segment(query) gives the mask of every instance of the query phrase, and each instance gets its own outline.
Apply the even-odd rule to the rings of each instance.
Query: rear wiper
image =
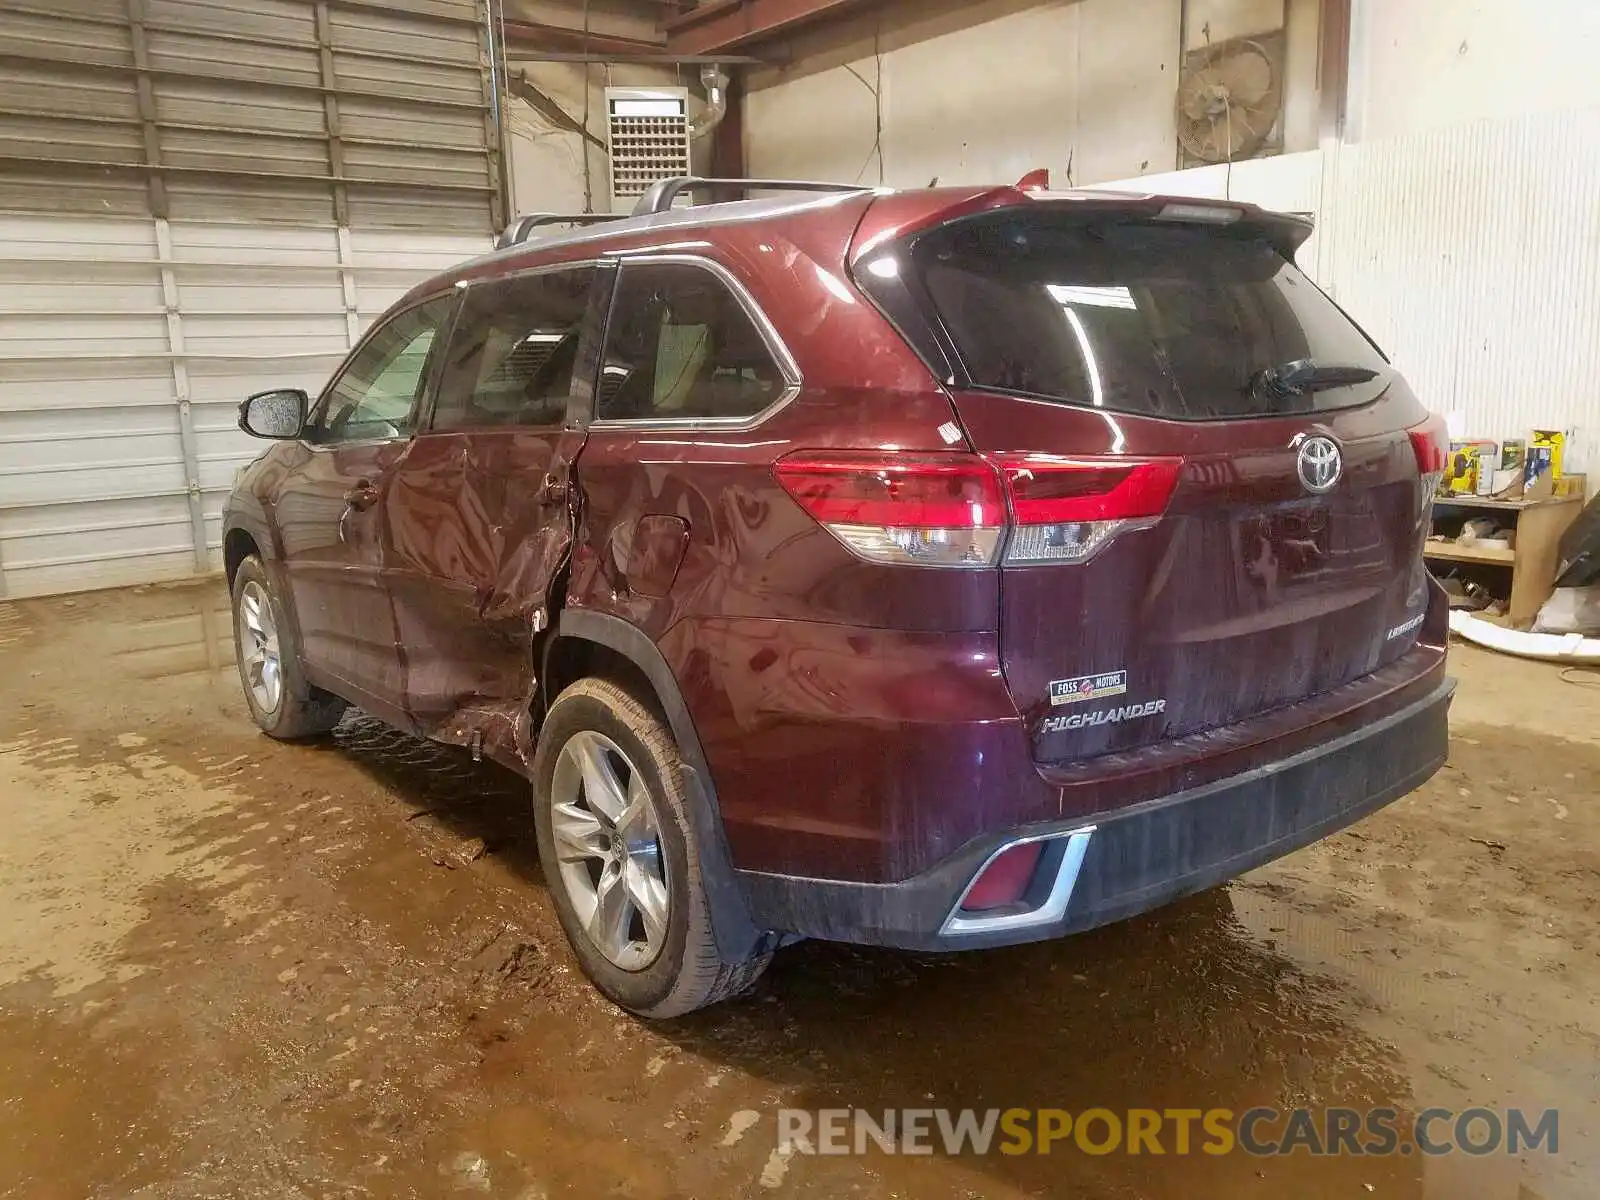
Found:
[[[1255,397],[1279,401],[1334,388],[1365,383],[1377,378],[1379,372],[1364,367],[1345,365],[1320,365],[1311,359],[1301,359],[1265,368],[1254,375],[1247,384],[1247,390]]]

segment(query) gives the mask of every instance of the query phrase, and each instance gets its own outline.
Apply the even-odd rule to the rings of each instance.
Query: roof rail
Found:
[[[664,212],[670,209],[682,193],[721,187],[768,191],[801,191],[850,193],[875,190],[869,185],[814,181],[774,180],[725,178],[703,178],[686,176],[661,180],[650,186],[637,203],[631,215],[642,216]]]
[[[495,243],[495,249],[501,249],[527,241],[538,227],[551,225],[588,225],[624,219],[630,214],[603,213],[563,214],[549,213],[535,213],[519,217],[498,236]]]

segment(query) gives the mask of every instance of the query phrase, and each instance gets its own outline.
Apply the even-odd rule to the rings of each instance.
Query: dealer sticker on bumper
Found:
[[[1074,704],[1125,694],[1128,689],[1128,675],[1125,670],[1050,682],[1049,687],[1050,702],[1054,706]]]

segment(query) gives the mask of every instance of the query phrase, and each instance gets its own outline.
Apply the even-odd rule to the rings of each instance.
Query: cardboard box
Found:
[[[1492,465],[1496,460],[1497,444],[1491,441],[1465,440],[1452,442],[1443,477],[1440,484],[1440,492],[1449,495],[1472,495],[1477,493],[1481,474],[1492,469]]]
[[[1524,472],[1525,492],[1530,495],[1548,496],[1554,493],[1556,483],[1560,480],[1563,470],[1567,435],[1562,431],[1536,429],[1532,433]]]

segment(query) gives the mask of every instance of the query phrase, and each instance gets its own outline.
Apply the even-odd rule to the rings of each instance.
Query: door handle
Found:
[[[350,509],[360,512],[365,511],[373,506],[379,500],[379,491],[370,481],[362,480],[344,494],[344,499]]]

